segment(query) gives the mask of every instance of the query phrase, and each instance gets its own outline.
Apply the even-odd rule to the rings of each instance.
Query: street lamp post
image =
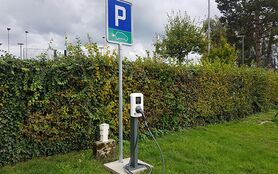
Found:
[[[27,52],[27,34],[30,32],[26,31],[25,32],[25,57],[26,59],[28,55]]]
[[[102,56],[104,56],[105,52],[105,49],[107,45],[106,44],[105,36],[102,37],[103,41],[103,46],[100,47]]]
[[[106,37],[104,36],[102,37],[104,44],[104,48],[106,46],[107,42],[106,41]]]
[[[2,43],[0,43],[0,48],[2,45]],[[1,53],[1,48],[0,51]]]
[[[18,43],[18,44],[20,47],[20,56],[21,60],[23,58],[22,55],[23,57],[22,52],[22,47],[24,44],[22,43]]]
[[[9,32],[11,29],[12,28],[7,28],[8,34],[8,54],[10,54],[10,46],[9,48],[10,44],[10,39]]]

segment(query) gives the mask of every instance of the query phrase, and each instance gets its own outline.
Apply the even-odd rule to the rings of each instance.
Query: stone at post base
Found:
[[[126,174],[125,169],[124,171],[124,166],[128,164],[130,162],[130,158],[126,158],[125,160],[124,158],[122,163],[118,161],[116,161],[104,164],[104,165],[106,169],[107,170],[113,174]],[[145,167],[141,167],[143,168],[139,168],[135,170],[132,170],[132,173],[136,174],[140,174],[147,170],[147,168]],[[144,162],[140,160],[138,160],[138,163],[144,164],[150,166],[148,167],[153,168],[153,166]]]
[[[112,139],[110,139],[106,142],[97,141],[93,143],[93,157],[98,160],[105,161],[107,161],[115,158],[116,146],[116,141]]]

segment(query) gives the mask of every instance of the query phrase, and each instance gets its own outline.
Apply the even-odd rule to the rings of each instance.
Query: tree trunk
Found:
[[[255,14],[255,47],[256,63],[257,67],[261,66],[260,65],[261,59],[261,37],[262,39],[261,34],[261,27],[259,18],[259,14]]]
[[[267,58],[266,56],[267,60],[267,65],[269,68],[273,68],[274,67],[274,63],[272,58],[272,54],[273,50],[272,48],[274,39],[274,31],[273,31],[275,27],[275,23],[273,21],[272,26],[270,33],[268,45],[267,52]]]

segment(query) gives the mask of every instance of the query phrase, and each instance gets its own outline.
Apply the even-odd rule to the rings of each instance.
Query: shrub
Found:
[[[89,148],[94,140],[98,123],[105,122],[110,124],[112,136],[117,136],[118,120],[118,70],[116,54],[100,56],[95,45],[87,45],[88,55],[71,45],[69,56],[46,61],[20,60],[8,56],[0,57],[0,165],[13,163],[39,156],[43,156]],[[278,86],[278,74],[261,69],[241,67],[236,67],[219,63],[201,66],[168,65],[168,64],[155,62],[151,59],[139,59],[134,62],[124,60],[124,113],[123,117],[125,138],[129,133],[129,112],[128,95],[133,92],[143,92],[145,99],[145,111],[151,126],[158,130],[177,130],[181,128],[242,118],[249,114],[265,110],[278,104],[277,92]]]

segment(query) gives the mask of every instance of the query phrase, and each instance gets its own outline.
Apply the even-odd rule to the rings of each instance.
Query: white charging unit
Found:
[[[139,107],[137,106],[141,107],[142,110],[144,110],[144,103],[143,94],[141,93],[134,93],[130,94],[130,105],[131,103],[130,116],[133,117],[142,117],[142,114],[141,113],[137,113],[136,111],[136,107]]]

